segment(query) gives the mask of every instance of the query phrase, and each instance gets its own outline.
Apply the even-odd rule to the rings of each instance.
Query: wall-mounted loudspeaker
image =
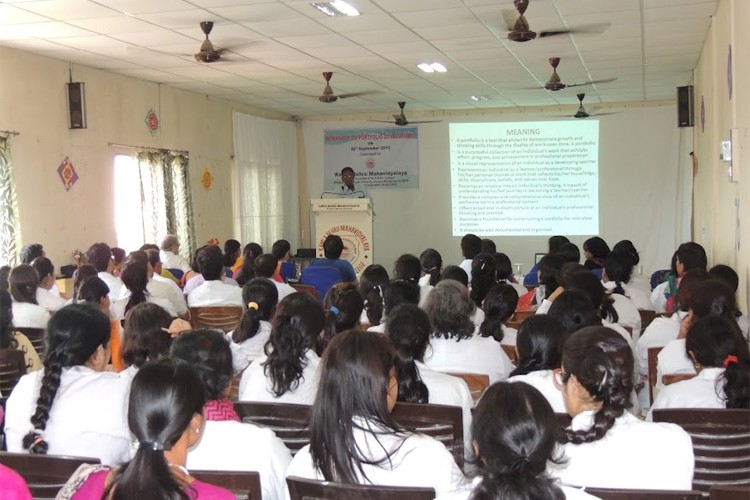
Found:
[[[694,112],[693,85],[689,86],[677,87],[677,103],[678,127],[692,127],[694,124]]]
[[[82,82],[71,82],[66,84],[67,92],[69,127],[71,129],[82,129],[87,128],[86,117],[85,94],[85,84]]]

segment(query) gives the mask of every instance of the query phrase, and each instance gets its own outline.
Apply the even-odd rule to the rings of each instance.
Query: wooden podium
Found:
[[[328,235],[335,234],[342,238],[345,247],[340,258],[350,261],[357,275],[373,262],[372,236],[373,230],[373,213],[370,198],[325,198],[311,200],[311,207],[314,219],[314,226],[317,257],[324,257],[323,243]]]

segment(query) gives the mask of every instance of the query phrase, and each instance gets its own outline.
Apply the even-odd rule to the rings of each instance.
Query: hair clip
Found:
[[[259,304],[253,301],[252,301],[247,304],[247,307],[250,309],[258,310],[259,308]]]
[[[154,451],[164,451],[164,444],[156,441],[152,441],[154,442],[144,442],[140,444],[141,449],[142,448],[146,448],[150,449]]]
[[[166,333],[169,333],[171,335],[172,332],[170,332],[169,328],[163,327],[161,327],[160,330]]]
[[[333,316],[339,316],[340,312],[340,310],[339,308],[335,306],[331,306],[329,310],[331,310],[329,311],[335,315]]]
[[[735,363],[739,363],[737,356],[733,355],[729,355],[724,359],[723,364],[723,368],[727,368],[729,364]]]

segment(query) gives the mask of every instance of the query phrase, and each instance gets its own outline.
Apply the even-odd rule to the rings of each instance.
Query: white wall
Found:
[[[210,238],[225,240],[234,236],[232,217],[231,173],[233,149],[232,110],[236,109],[270,118],[290,119],[284,116],[212,99],[197,94],[66,62],[0,47],[0,130],[16,130],[21,134],[11,140],[21,225],[22,243],[41,242],[56,266],[71,263],[73,249],[85,250],[97,240],[115,244],[113,163],[116,153],[133,154],[135,150],[109,147],[108,142],[150,147],[188,150],[190,155],[190,168],[197,241],[201,245]],[[68,130],[65,87],[71,67],[74,81],[86,82],[88,129]],[[65,191],[55,170],[65,156],[69,156],[80,178],[70,191]],[[151,136],[144,123],[145,115],[152,107],[159,112],[161,127],[156,136]],[[207,167],[214,175],[214,186],[206,192],[201,184],[201,174]]]
[[[668,267],[673,252],[678,244],[689,239],[690,177],[685,174],[690,146],[690,130],[676,127],[676,110],[673,104],[664,102],[625,106],[614,114],[600,117],[600,235],[611,245],[622,239],[631,239],[640,251],[645,273]],[[375,210],[374,259],[391,271],[393,262],[402,252],[418,254],[427,247],[434,247],[442,254],[445,265],[461,261],[459,237],[452,237],[448,127],[449,121],[462,122],[527,121],[561,114],[559,109],[550,109],[533,114],[498,110],[446,115],[442,123],[419,125],[419,189],[370,190]],[[325,119],[303,121],[301,128],[308,193],[314,197],[323,190],[323,135],[325,130],[368,127],[377,128],[375,124],[359,119],[333,121]],[[507,253],[513,262],[523,262],[525,272],[530,269],[535,252],[546,252],[546,237],[494,237],[498,250]],[[587,236],[570,238],[581,247]],[[422,118],[415,113],[412,120]]]

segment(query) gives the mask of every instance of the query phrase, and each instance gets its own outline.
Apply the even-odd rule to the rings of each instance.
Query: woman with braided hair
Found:
[[[339,283],[330,288],[325,297],[323,303],[325,310],[325,327],[316,344],[316,351],[321,357],[328,344],[336,334],[354,328],[359,328],[361,315],[364,308],[364,301],[356,286],[351,283]]]
[[[633,388],[633,353],[627,341],[609,328],[596,326],[584,328],[571,335],[564,345],[561,369],[555,371],[558,388],[562,391],[566,409],[573,419],[561,439],[567,463],[550,465],[551,472],[568,485],[628,489],[690,490],[692,481],[694,464],[691,438],[685,431],[675,424],[642,422],[627,411],[630,407]]]
[[[272,281],[264,278],[253,278],[244,285],[242,291],[244,313],[235,329],[227,335],[232,350],[233,364],[235,373],[240,373],[246,369],[253,360],[263,355],[264,346],[270,337],[271,327],[270,321],[275,313],[278,300],[278,290]]]
[[[305,293],[295,292],[280,301],[273,321],[270,337],[264,348],[265,355],[258,358],[244,371],[240,382],[239,397],[240,401],[260,401],[295,404],[312,404],[317,392],[320,367],[320,357],[316,354],[315,347],[325,325],[325,313],[319,301]]]
[[[366,267],[360,277],[358,288],[360,294],[364,300],[363,311],[360,317],[360,323],[372,326],[378,325],[383,321],[384,307],[383,300],[384,302],[383,292],[389,282],[389,276],[387,270],[382,266],[377,264],[373,264]]]
[[[105,464],[121,463],[129,458],[131,441],[125,418],[128,386],[130,379],[105,370],[110,358],[109,342],[111,328],[109,318],[97,308],[82,304],[74,304],[61,308],[50,319],[46,333],[47,352],[44,361],[44,369],[23,376],[7,400],[6,431],[8,450],[14,452],[95,457]]]

